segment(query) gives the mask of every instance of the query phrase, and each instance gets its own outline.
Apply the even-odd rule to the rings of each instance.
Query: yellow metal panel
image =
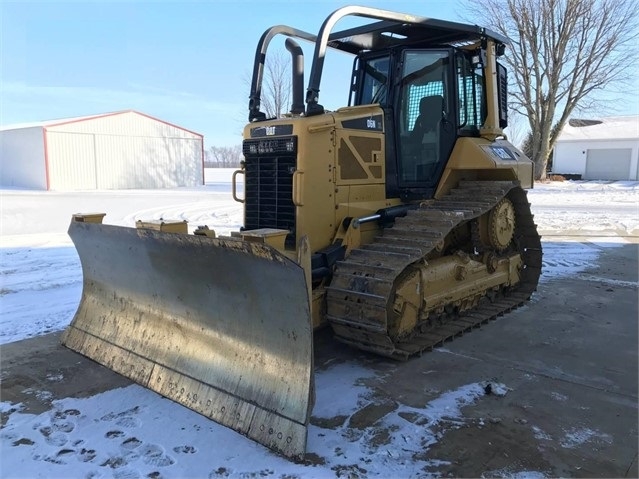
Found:
[[[336,181],[338,185],[376,184],[385,184],[385,140],[383,124],[383,110],[377,106],[366,105],[339,109],[336,114],[337,135],[336,139],[337,153],[337,170]]]
[[[492,141],[482,138],[474,138],[464,137],[458,139],[454,147],[439,184],[435,193],[435,198],[440,198],[445,195],[462,180],[477,180],[498,181],[519,180],[523,188],[531,188],[533,183],[533,166],[531,161],[518,149],[506,140],[498,140]]]
[[[148,229],[156,231],[166,232],[171,233],[175,233],[188,234],[188,224],[185,220],[179,221],[175,221],[153,220],[144,221],[138,220],[136,223],[136,228],[141,229]]]
[[[297,206],[296,213],[297,237],[308,236],[311,251],[315,251],[329,244],[337,227],[336,223],[334,203],[335,187],[335,161],[334,130],[332,126],[326,129],[326,117],[319,120],[312,117],[306,122],[301,122],[300,129],[295,130],[303,140],[298,142],[297,170],[303,172],[302,179],[302,184],[296,184],[300,191],[303,206]]]

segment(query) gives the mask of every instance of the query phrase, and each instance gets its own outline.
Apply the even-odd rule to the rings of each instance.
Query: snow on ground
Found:
[[[541,235],[577,235],[582,234],[606,236],[618,236],[639,235],[639,181],[566,181],[537,184],[528,194]]]
[[[77,192],[50,192],[15,190],[3,190],[0,229],[0,304],[3,315],[0,319],[0,344],[11,342],[65,328],[75,312],[81,293],[81,272],[79,260],[66,231],[72,214],[79,212],[106,212],[105,223],[132,227],[138,219],[188,220],[190,231],[204,223],[220,234],[226,234],[239,229],[242,223],[242,205],[230,198],[231,169],[209,169],[206,173],[206,186],[198,188],[182,188],[163,190],[132,190]],[[537,185],[529,194],[536,222],[544,236],[544,267],[542,282],[579,273],[595,265],[601,248],[625,242],[627,236],[639,236],[639,182],[597,182],[569,181]],[[587,244],[570,240],[572,236],[594,232],[603,238],[591,238]],[[242,195],[243,188],[240,183],[237,194]]]
[[[182,188],[162,190],[132,190],[77,192],[49,192],[22,190],[2,190],[0,226],[0,336],[0,344],[6,343],[62,329],[68,325],[80,300],[82,283],[80,261],[66,232],[71,216],[75,213],[107,212],[103,223],[134,227],[136,220],[187,220],[191,232],[199,225],[206,225],[223,235],[239,229],[243,218],[242,206],[230,197],[232,169],[206,170],[206,186],[198,188]],[[243,185],[239,184],[238,194],[243,195]]]
[[[111,476],[119,479],[166,477],[211,478],[234,477],[335,477],[337,472],[343,477],[422,477],[440,462],[415,459],[415,455],[435,443],[442,427],[457,428],[465,424],[460,408],[474,405],[485,396],[483,385],[470,384],[444,394],[421,408],[400,407],[385,417],[379,429],[392,431],[391,437],[378,444],[367,430],[347,427],[357,409],[373,402],[371,392],[359,382],[373,373],[354,364],[338,364],[316,374],[318,398],[313,416],[333,418],[337,410],[328,406],[335,398],[343,423],[327,427],[309,426],[308,451],[318,459],[316,464],[295,464],[228,429],[137,385],[105,392],[86,399],[55,400],[50,411],[37,415],[21,413],[17,404],[0,436],[0,452],[3,459],[3,477],[55,478],[74,477],[98,478]],[[3,409],[8,410],[6,403],[2,403]]]
[[[318,401],[313,413],[315,418],[344,417],[343,423],[328,427],[310,426],[308,450],[319,458],[316,464],[306,465],[290,463],[251,441],[145,389],[134,385],[83,399],[70,398],[53,401],[53,409],[37,416],[20,412],[21,406],[0,402],[0,410],[9,416],[0,436],[3,477],[115,477],[120,479],[142,477],[322,477],[339,475],[357,477],[424,476],[435,463],[415,460],[413,447],[427,448],[437,441],[436,426],[458,427],[464,420],[461,409],[478,403],[484,394],[482,384],[469,384],[448,392],[420,408],[401,405],[382,419],[384,429],[391,432],[384,446],[370,447],[377,442],[370,431],[347,427],[357,410],[375,400],[361,381],[372,373],[359,365],[335,365],[316,373]],[[204,223],[222,235],[238,229],[242,222],[242,205],[230,199],[230,170],[208,170],[205,187],[147,191],[47,192],[3,189],[0,222],[0,344],[63,329],[71,320],[81,295],[81,270],[77,255],[65,232],[73,212],[108,212],[105,223],[132,226],[139,219],[186,219],[192,229]],[[582,271],[595,268],[600,249],[626,243],[639,235],[639,182],[553,182],[536,186],[529,194],[537,224],[544,237],[544,270],[542,282],[576,274],[598,282],[599,278]],[[565,448],[592,439],[595,431],[566,431]],[[531,471],[493,471],[509,477],[543,477],[542,473]],[[45,397],[48,391],[32,391]]]

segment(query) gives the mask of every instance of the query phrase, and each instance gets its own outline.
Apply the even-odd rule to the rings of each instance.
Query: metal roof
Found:
[[[39,127],[46,128],[84,121],[92,120],[106,117],[126,114],[131,113],[151,119],[188,132],[198,136],[203,137],[203,135],[188,129],[160,119],[135,110],[123,110],[119,111],[75,117],[70,117],[66,118],[46,120],[33,122],[22,123],[0,126],[0,131],[5,131],[30,128]]]
[[[634,140],[639,139],[639,114],[632,116],[623,116],[584,120],[572,119],[563,129],[556,142],[571,141],[598,140]]]
[[[127,113],[133,112],[138,113],[131,110],[122,110],[124,111],[111,112],[107,113],[73,117],[55,119],[38,121],[13,124],[0,126],[0,131],[39,127],[47,127],[80,121],[82,121]]]

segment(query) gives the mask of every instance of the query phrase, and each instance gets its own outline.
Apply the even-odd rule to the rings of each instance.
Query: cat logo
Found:
[[[268,136],[272,136],[276,134],[276,127],[274,126],[269,126],[265,127],[265,135]]]

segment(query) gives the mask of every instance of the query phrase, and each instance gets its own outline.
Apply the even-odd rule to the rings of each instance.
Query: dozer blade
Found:
[[[68,231],[79,254],[84,276],[82,297],[78,310],[62,340],[63,344],[154,391],[243,434],[289,457],[301,456],[305,452],[307,426],[314,396],[312,379],[313,361],[311,313],[303,268],[270,247],[260,243],[163,232],[72,221]]]

